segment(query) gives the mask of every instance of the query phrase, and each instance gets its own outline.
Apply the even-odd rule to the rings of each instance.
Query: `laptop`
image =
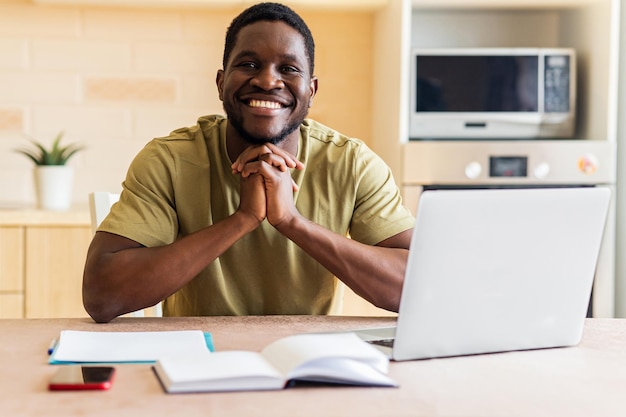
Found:
[[[452,190],[425,191],[421,194],[412,239],[396,327],[356,330],[358,335],[389,355],[390,359],[398,361],[568,346],[575,345],[580,341],[587,312],[610,199],[610,189],[601,187],[520,189]]]

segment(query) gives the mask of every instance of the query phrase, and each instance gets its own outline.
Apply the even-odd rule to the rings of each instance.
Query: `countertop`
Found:
[[[33,208],[0,208],[0,227],[3,226],[90,226],[90,215],[88,207],[82,206],[76,206],[67,211],[62,211],[40,210]]]

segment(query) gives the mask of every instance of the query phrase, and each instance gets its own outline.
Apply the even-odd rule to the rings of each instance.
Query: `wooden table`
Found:
[[[555,417],[626,416],[626,319],[588,319],[582,343],[577,347],[395,363],[391,364],[390,375],[401,384],[400,388],[323,387],[306,388],[300,387],[279,391],[165,395],[149,365],[119,365],[117,378],[111,390],[95,392],[48,392],[46,384],[56,367],[47,364],[47,350],[50,340],[66,329],[101,331],[142,331],[196,329],[212,332],[217,350],[238,349],[259,350],[276,339],[295,333],[391,325],[395,318],[326,317],[322,316],[269,316],[261,317],[123,318],[101,326],[88,319],[42,319],[0,320],[0,416],[134,416],[323,416],[510,416]]]

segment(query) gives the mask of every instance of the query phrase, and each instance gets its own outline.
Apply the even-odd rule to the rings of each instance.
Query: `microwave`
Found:
[[[409,135],[411,139],[498,139],[569,138],[573,136],[575,127],[576,73],[575,50],[567,48],[457,48],[453,49],[413,49],[411,59]]]

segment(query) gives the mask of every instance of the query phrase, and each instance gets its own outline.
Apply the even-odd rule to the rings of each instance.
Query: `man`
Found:
[[[359,140],[348,138],[312,120],[305,120],[319,84],[314,75],[314,41],[304,21],[287,6],[266,2],[247,9],[234,19],[227,31],[223,61],[215,82],[227,116],[202,116],[194,127],[175,130],[168,137],[154,139],[140,152],[130,166],[120,199],[97,231],[88,252],[83,281],[83,297],[86,310],[98,322],[107,322],[120,315],[164,301],[163,315],[328,314],[338,278],[364,298],[382,308],[397,312],[414,220],[402,203],[388,167]]]

